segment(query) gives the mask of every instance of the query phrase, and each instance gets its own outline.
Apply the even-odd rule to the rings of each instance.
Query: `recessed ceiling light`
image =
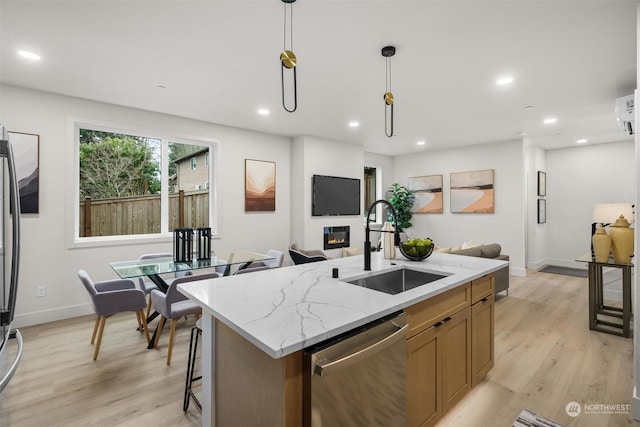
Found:
[[[584,139],[578,139],[576,142],[576,143],[581,144],[588,142],[588,140],[583,138]]]
[[[497,79],[496,84],[502,86],[507,85],[513,83],[514,79],[512,76],[504,76]]]
[[[270,111],[268,109],[262,108],[260,110],[259,108],[257,112],[260,116],[261,115],[265,116],[270,114]]]
[[[24,58],[32,60],[36,60],[36,61],[41,59],[40,55],[37,54],[29,51],[24,50],[20,50],[19,52],[18,50],[18,54]]]
[[[356,121],[353,121],[349,122],[348,126],[352,128],[356,128],[360,126],[360,123]]]
[[[417,145],[421,146],[426,144],[427,143],[423,140],[419,141],[417,141],[416,145]]]
[[[546,124],[552,124],[557,122],[557,118],[553,117],[549,117],[549,118],[544,119],[543,123]]]

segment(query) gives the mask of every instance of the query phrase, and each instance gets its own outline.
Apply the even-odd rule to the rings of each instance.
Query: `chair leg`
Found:
[[[100,322],[101,316],[96,316],[96,320],[95,321],[92,335],[91,340],[91,344],[93,344],[95,340],[96,335],[98,328]]]
[[[151,295],[149,292],[148,296],[148,300],[147,304],[146,311],[145,319],[148,319],[150,315],[151,308],[152,306]]]
[[[167,365],[170,365],[172,353],[174,337],[175,329],[177,321],[177,319],[173,318],[175,319],[171,319],[169,341],[167,359]]]
[[[161,315],[157,326],[157,330],[155,339],[154,346],[156,349],[158,346],[159,340],[165,321],[165,317]]]
[[[200,402],[192,391],[192,386],[194,381],[201,380],[202,376],[194,377],[196,356],[198,343],[198,338],[201,332],[201,330],[196,326],[192,327],[187,366],[187,373],[183,405],[183,411],[187,412],[189,405],[190,399],[193,398],[196,405],[200,410],[202,410]]]
[[[139,331],[142,333],[143,331],[143,327],[141,319],[140,312],[138,311],[134,312],[136,313],[137,322],[138,326],[137,326]]]
[[[143,327],[146,338],[147,343],[151,342],[150,341],[150,337],[147,323],[146,322],[146,317],[144,317],[144,311],[141,309],[136,312],[142,325],[142,329]]]
[[[100,323],[98,332],[97,339],[94,351],[94,355],[93,360],[97,360],[98,355],[101,343],[101,341],[106,321],[107,317],[110,317],[108,316],[101,316],[100,319]]]

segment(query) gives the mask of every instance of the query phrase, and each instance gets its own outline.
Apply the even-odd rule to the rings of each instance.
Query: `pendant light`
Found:
[[[381,49],[382,56],[386,58],[386,91],[384,95],[385,109],[385,133],[387,137],[393,137],[393,132],[394,112],[393,114],[394,97],[391,91],[391,65],[390,58],[395,55],[396,50],[394,46],[386,46]]]
[[[297,108],[297,76],[296,71],[297,59],[293,51],[293,9],[292,4],[297,0],[281,0],[284,4],[284,46],[283,51],[280,55],[281,67],[281,79],[282,101],[283,108],[288,112],[293,113]],[[293,70],[293,108],[288,108],[285,101],[285,70]],[[289,47],[287,50],[287,27],[289,27]],[[287,9],[289,9],[289,26],[287,26]]]

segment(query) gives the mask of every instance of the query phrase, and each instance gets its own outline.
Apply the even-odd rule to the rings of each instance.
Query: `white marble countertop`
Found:
[[[385,260],[381,252],[372,253],[371,272],[365,272],[363,268],[363,255],[261,271],[253,273],[185,283],[178,285],[180,291],[202,306],[204,311],[222,322],[272,357],[279,358],[360,326],[504,267],[508,262],[491,259],[436,253],[421,262],[407,261],[399,252],[396,260]],[[350,279],[396,267],[406,265],[413,269],[449,274],[446,278],[397,294],[392,295],[346,283]],[[332,268],[339,268],[339,279],[332,278]]]

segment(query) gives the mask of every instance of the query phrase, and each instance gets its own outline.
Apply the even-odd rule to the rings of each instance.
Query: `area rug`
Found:
[[[541,272],[579,277],[588,278],[588,271],[585,269],[580,269],[567,267],[547,265],[539,271]]]
[[[526,409],[523,409],[517,419],[516,419],[512,425],[512,427],[562,427],[561,425],[554,422],[538,415]]]

